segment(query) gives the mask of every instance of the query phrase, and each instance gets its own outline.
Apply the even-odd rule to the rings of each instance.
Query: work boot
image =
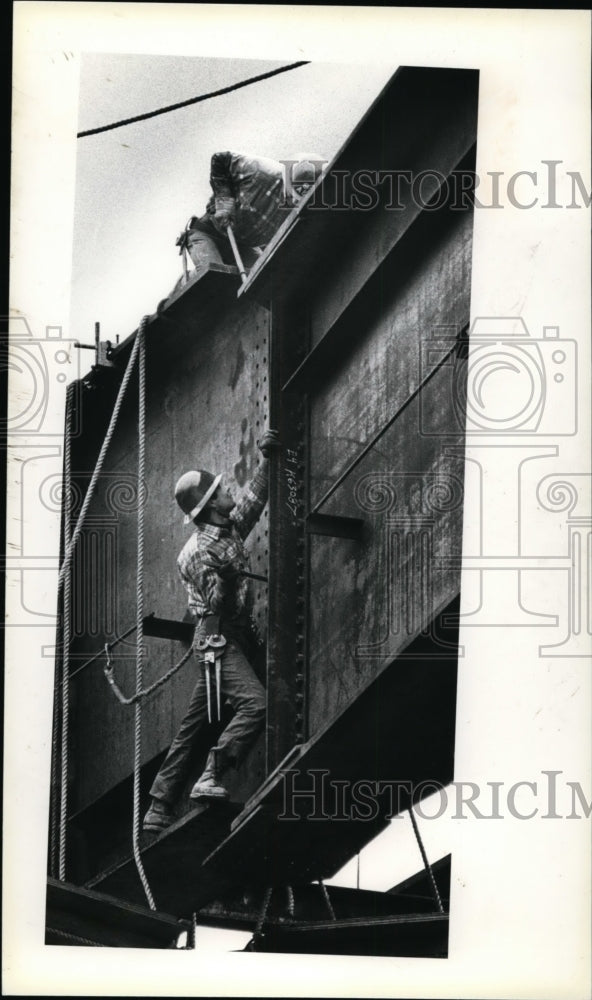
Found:
[[[146,831],[161,831],[169,827],[174,822],[174,817],[171,809],[166,802],[157,799],[153,799],[150,807],[143,820],[143,829]]]
[[[220,770],[217,758],[219,753],[218,748],[212,748],[209,753],[204,771],[202,775],[194,785],[190,794],[190,799],[213,798],[211,799],[225,800],[229,798],[229,792],[220,782],[219,774]]]

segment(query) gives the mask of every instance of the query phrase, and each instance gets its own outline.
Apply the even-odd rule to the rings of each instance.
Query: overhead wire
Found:
[[[90,136],[112,130],[202,102],[212,98],[224,95],[253,84],[300,67],[309,64],[309,61],[302,60],[258,75],[216,90],[173,104],[102,126],[82,131],[77,133],[77,138]]]

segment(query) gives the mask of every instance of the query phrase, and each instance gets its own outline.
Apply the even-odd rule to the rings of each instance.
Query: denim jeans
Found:
[[[228,237],[218,233],[214,230],[211,234],[200,230],[190,230],[188,234],[187,247],[189,255],[195,267],[199,267],[211,263],[220,263],[235,266],[236,262]],[[254,249],[243,244],[239,244],[239,251],[245,268],[252,267],[259,255]]]
[[[228,701],[235,714],[217,741],[219,765],[221,769],[232,764],[238,765],[259,734],[264,724],[266,705],[265,690],[255,675],[248,661],[236,643],[229,640],[222,656],[221,677],[221,702]],[[186,715],[150,790],[150,796],[172,805],[180,794],[187,779],[194,741],[208,724],[206,687],[203,663],[200,659],[198,666],[198,677]],[[211,684],[212,713],[216,713],[215,683]]]

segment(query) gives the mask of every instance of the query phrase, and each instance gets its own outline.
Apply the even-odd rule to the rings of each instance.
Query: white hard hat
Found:
[[[204,470],[190,470],[180,477],[175,488],[175,498],[185,515],[183,523],[188,524],[199,514],[216,490],[222,478],[221,474],[216,476]]]

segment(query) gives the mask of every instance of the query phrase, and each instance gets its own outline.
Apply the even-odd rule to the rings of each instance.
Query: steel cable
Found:
[[[121,127],[208,100],[214,97],[221,96],[255,83],[292,70],[308,64],[308,61],[298,61],[298,62],[266,72],[220,89],[167,106],[103,126],[79,132],[76,138],[80,138],[101,133]]]
[[[443,913],[445,912],[433,872],[432,868],[428,860],[420,833],[417,824],[413,811],[412,804],[409,808],[409,813],[418,845],[421,853],[424,865],[429,875],[431,883],[433,894],[440,912]]]

